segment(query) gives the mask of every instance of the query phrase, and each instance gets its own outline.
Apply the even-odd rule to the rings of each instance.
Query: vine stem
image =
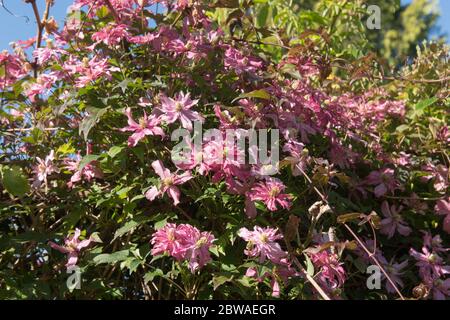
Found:
[[[302,265],[294,254],[291,246],[284,236],[284,238],[287,248],[290,255],[293,260],[294,263],[302,274],[302,275],[306,277],[307,279],[317,291],[321,296],[324,300],[331,300],[330,298],[316,281],[314,278],[307,273]]]
[[[386,278],[396,291],[402,300],[406,300],[402,294],[396,285],[387,273],[383,267],[378,261],[375,257],[374,253],[370,252],[367,248],[362,241],[346,223],[343,224],[346,228],[352,235],[361,247],[377,265],[386,277]]]
[[[375,256],[375,254],[369,251],[362,241],[350,227],[345,223],[343,224],[346,228],[361,247],[375,263],[380,269],[385,276],[386,278],[393,287],[399,296],[402,300],[406,300],[402,294],[395,283],[394,282],[388,274]],[[333,213],[335,213],[333,209],[324,195],[314,186],[313,187],[316,192],[321,198],[324,203],[327,204],[330,209]],[[310,184],[312,185],[312,181],[306,173],[301,169],[300,170],[301,172]]]

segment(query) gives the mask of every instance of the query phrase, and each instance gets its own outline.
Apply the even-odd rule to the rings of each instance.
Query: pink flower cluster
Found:
[[[4,74],[0,76],[0,90],[3,90],[15,83],[19,79],[25,76],[28,72],[27,68],[25,63],[19,56],[11,54],[6,51],[2,51],[4,52],[0,52],[0,66],[4,67]]]
[[[423,240],[424,240],[423,246],[421,252],[419,252],[412,248],[410,250],[410,255],[417,261],[416,265],[419,269],[419,274],[423,282],[431,291],[435,300],[444,300],[450,296],[450,278],[445,278],[450,272],[450,266],[446,265],[447,259],[442,258],[441,254],[447,258],[449,249],[442,246],[442,239],[438,236],[432,237],[429,233],[425,233]]]
[[[182,224],[178,225],[171,223],[169,223],[154,233],[151,242],[153,246],[151,253],[154,256],[163,254],[167,254],[179,261],[187,261],[190,269],[192,273],[204,267],[211,259],[209,250],[215,240],[214,236],[209,232],[201,232],[196,228],[188,224]]]
[[[288,259],[288,255],[276,241],[284,238],[278,231],[279,230],[270,227],[262,228],[258,226],[255,226],[252,232],[246,228],[241,228],[238,233],[239,236],[248,242],[246,250],[244,251],[247,256],[251,258],[257,258],[258,263],[262,263],[269,261],[275,266],[272,273],[267,272],[259,276],[256,268],[251,267],[247,269],[246,275],[255,278],[261,283],[265,278],[269,278],[272,286],[272,296],[279,297],[280,293],[280,287],[278,278],[281,278],[286,284],[290,277],[298,276],[299,275],[292,267]]]

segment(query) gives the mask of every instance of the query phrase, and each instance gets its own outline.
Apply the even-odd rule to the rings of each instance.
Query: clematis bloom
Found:
[[[291,195],[283,193],[286,187],[279,179],[275,178],[268,178],[263,182],[259,182],[247,193],[247,197],[253,201],[258,200],[264,202],[270,211],[274,211],[278,210],[278,205],[285,209],[289,209],[291,205]]]
[[[159,127],[159,120],[153,116],[148,117],[144,111],[144,116],[140,119],[138,124],[133,118],[131,114],[131,108],[126,108],[126,114],[128,118],[128,126],[125,127],[119,130],[123,132],[129,131],[134,132],[128,139],[128,147],[135,147],[141,139],[142,140],[145,136],[152,135],[158,135],[164,137],[165,135],[163,129]]]
[[[180,190],[175,186],[183,184],[193,178],[189,171],[179,175],[171,173],[168,169],[164,167],[163,163],[159,160],[152,162],[152,166],[154,170],[161,179],[161,183],[159,187],[154,186],[146,192],[145,196],[149,201],[153,201],[155,198],[163,195],[167,192],[172,199],[175,206],[179,204]]]
[[[182,126],[190,131],[193,130],[192,121],[198,121],[203,122],[204,118],[197,112],[190,109],[197,104],[199,100],[191,100],[190,93],[185,94],[181,92],[174,97],[176,98],[171,98],[164,96],[161,97],[161,106],[157,109],[156,113],[161,113],[161,119],[168,123],[173,123],[178,120],[181,120]]]
[[[245,254],[250,257],[258,257],[260,264],[268,259],[274,263],[279,263],[283,259],[287,257],[287,253],[283,251],[279,244],[275,241],[284,238],[278,231],[279,230],[270,227],[262,228],[256,225],[253,230],[254,231],[250,231],[246,228],[241,228],[238,233],[238,236],[244,239],[248,244]]]
[[[67,237],[64,241],[64,245],[62,246],[50,241],[49,244],[52,248],[63,253],[67,254],[67,261],[66,266],[68,269],[76,265],[78,261],[79,253],[80,255],[81,250],[87,247],[94,241],[91,237],[87,239],[79,241],[79,238],[82,232],[78,229],[76,229],[74,234]]]

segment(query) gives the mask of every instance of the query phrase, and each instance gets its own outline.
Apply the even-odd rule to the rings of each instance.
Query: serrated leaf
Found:
[[[144,282],[147,283],[153,281],[154,278],[158,276],[163,276],[164,274],[162,270],[160,269],[156,269],[156,270],[149,272],[144,275]]]

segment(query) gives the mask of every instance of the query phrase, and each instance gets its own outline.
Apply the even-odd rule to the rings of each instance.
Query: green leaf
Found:
[[[257,90],[247,93],[245,93],[239,96],[232,101],[233,102],[234,102],[241,99],[248,98],[258,98],[266,100],[270,100],[271,96],[270,95],[266,90],[262,89],[258,90]]]
[[[212,280],[213,285],[213,289],[215,290],[220,286],[227,282],[231,281],[233,277],[234,276],[227,276],[229,277],[222,275],[218,275],[220,276],[214,276]]]
[[[169,217],[165,217],[164,219],[157,221],[154,225],[155,230],[158,230],[164,227],[167,223],[167,221]]]
[[[308,272],[306,273],[312,277],[314,276],[314,266],[312,262],[309,257],[305,254],[305,258],[307,266],[306,272]]]
[[[107,154],[108,154],[109,157],[113,158],[117,156],[117,155],[121,153],[124,148],[125,147],[119,146],[115,146],[111,147]]]
[[[127,222],[127,223],[116,231],[114,237],[112,241],[113,241],[127,233],[133,230],[140,225],[151,219],[147,217],[143,217],[141,218],[137,218]]]
[[[162,270],[160,269],[156,269],[156,270],[149,272],[144,275],[144,282],[147,283],[153,281],[154,278],[159,276],[163,276],[164,274]]]
[[[258,14],[257,19],[257,23],[258,27],[262,27],[266,26],[266,22],[268,17],[269,12],[269,8],[270,8],[268,4],[264,4],[266,5],[263,5]]]
[[[422,110],[423,110],[428,107],[435,103],[437,100],[438,102],[438,98],[434,97],[433,98],[429,98],[424,100],[419,101],[415,106],[415,110],[419,111]]]
[[[2,182],[6,190],[11,194],[18,197],[22,197],[30,191],[30,187],[29,183],[27,179],[24,175],[19,167],[11,167],[13,168],[6,167],[2,167]]]
[[[108,108],[99,108],[89,107],[85,109],[88,113],[88,117],[87,115],[81,122],[79,126],[79,134],[84,137],[85,140],[89,139],[88,138],[89,133],[94,126],[98,123],[103,115],[107,112]]]
[[[105,263],[110,264],[114,264],[118,262],[123,261],[127,259],[129,255],[129,250],[120,250],[122,251],[118,251],[111,254],[101,254],[96,256],[93,260],[96,265],[102,264]]]
[[[93,161],[99,160],[98,159],[102,156],[100,155],[96,155],[90,154],[83,157],[79,164],[79,168],[77,169],[81,170],[87,165]]]

